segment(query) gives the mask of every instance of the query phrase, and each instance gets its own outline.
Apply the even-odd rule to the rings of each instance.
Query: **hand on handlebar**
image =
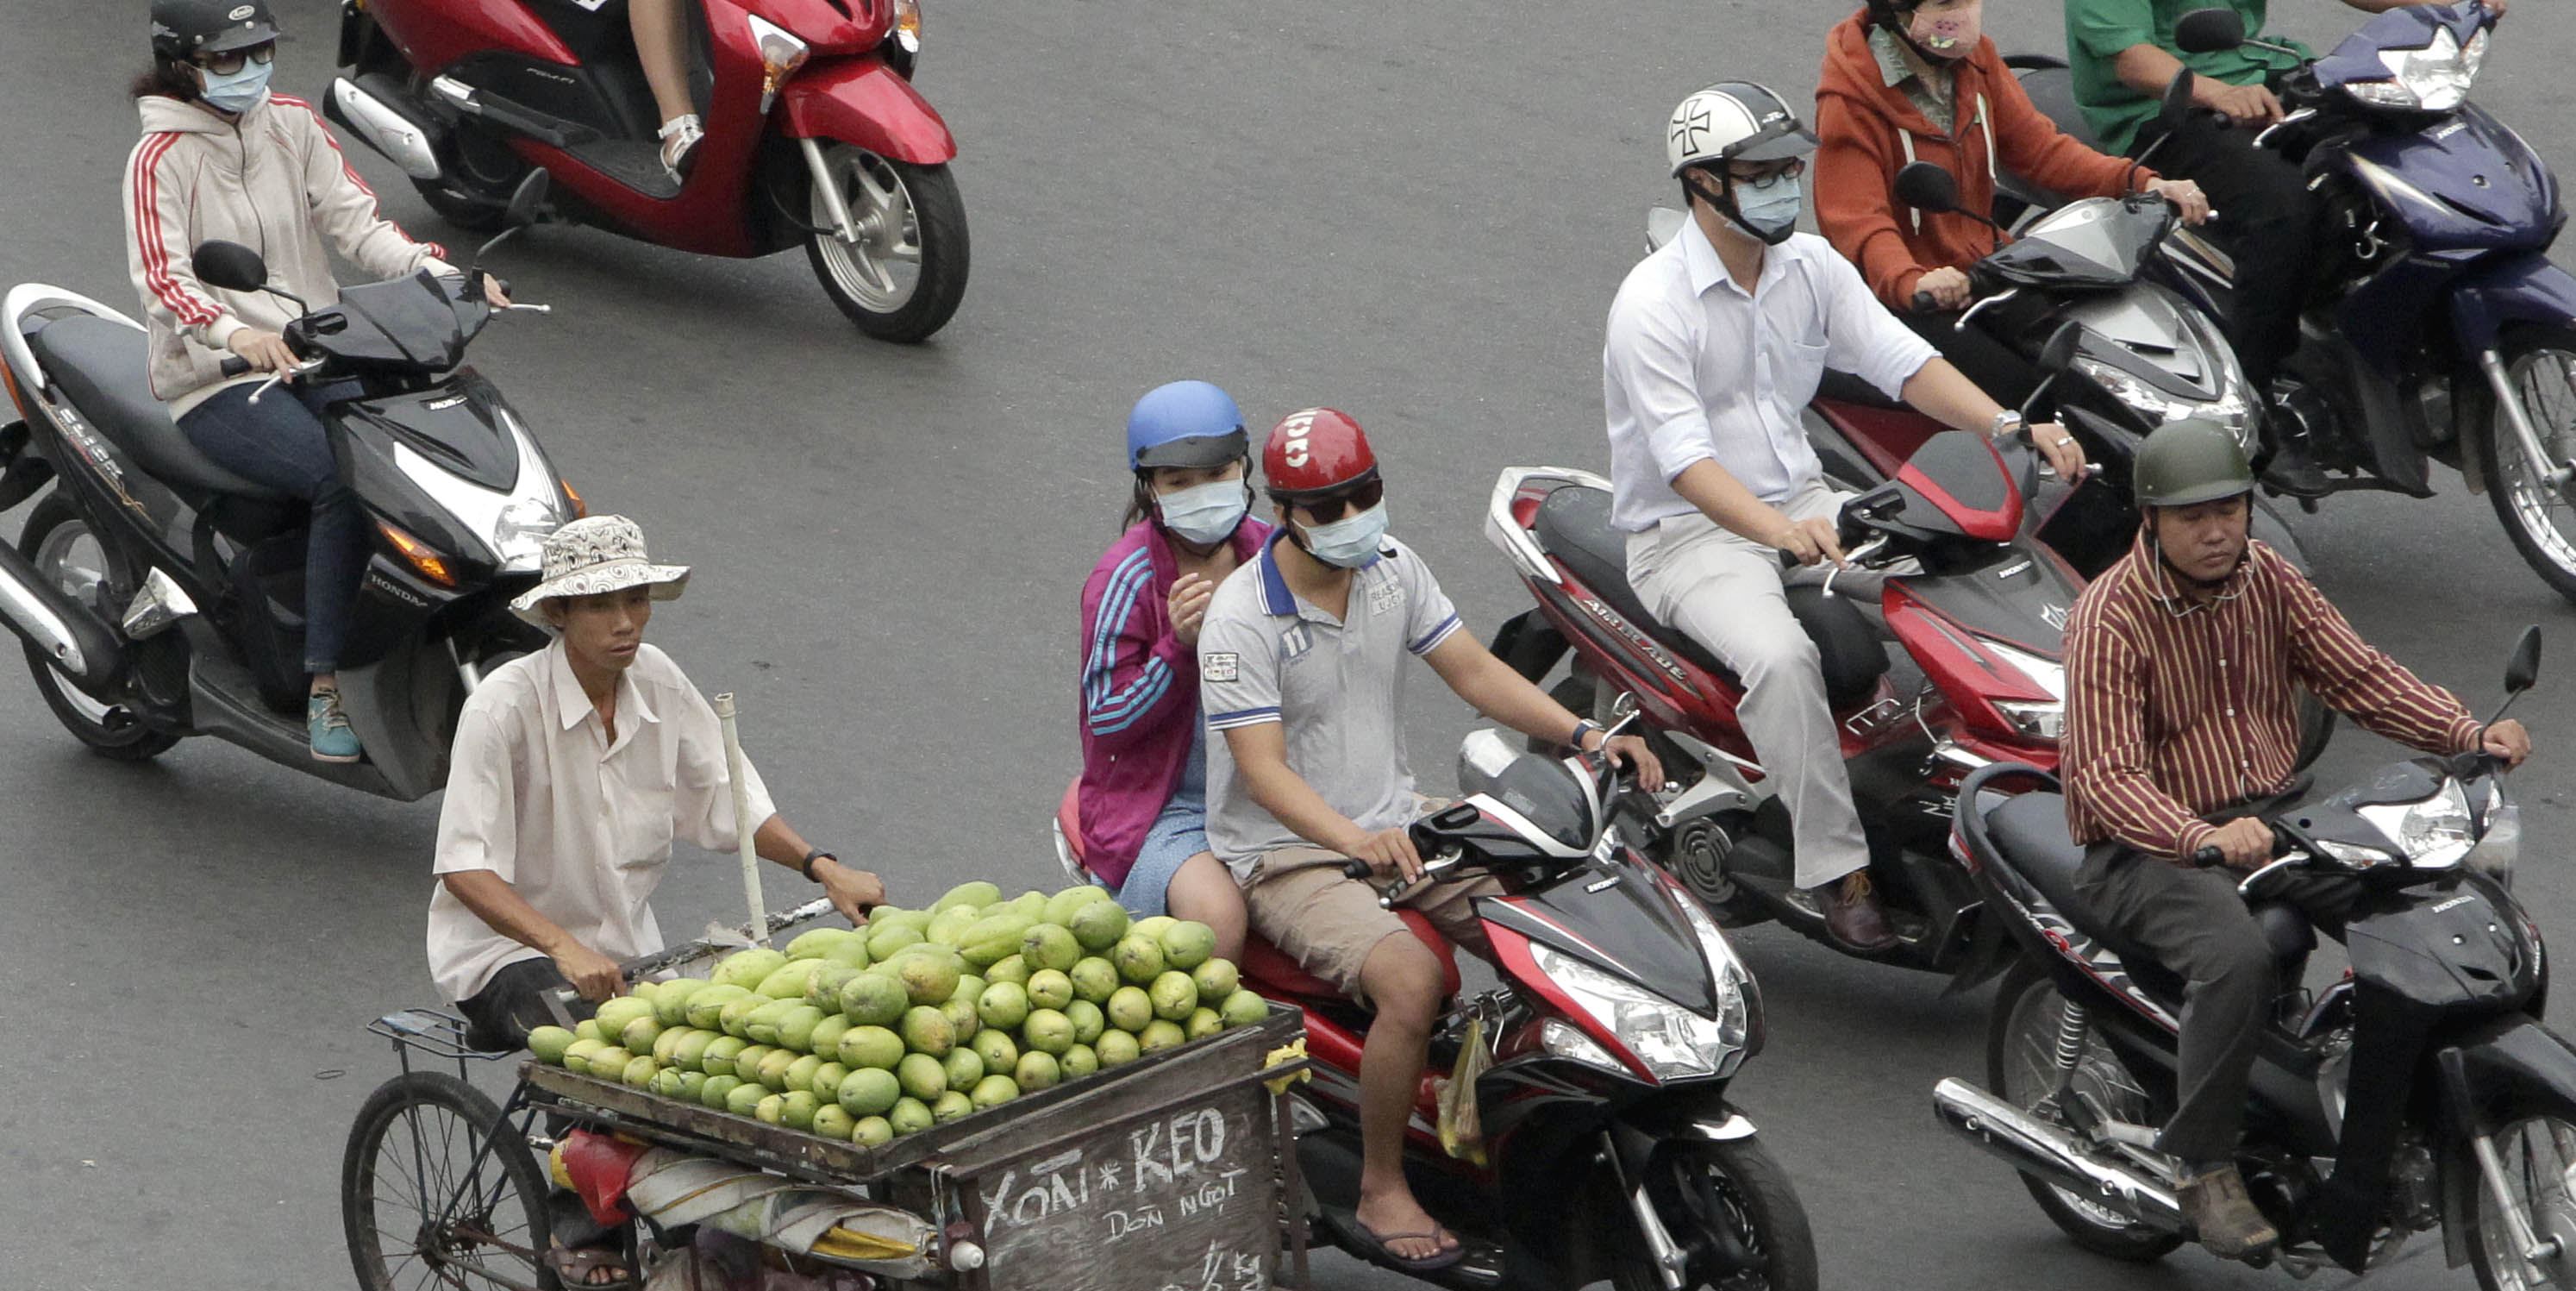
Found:
[[[2268,823],[2256,817],[2245,817],[2225,823],[2204,838],[2202,850],[2215,848],[2220,855],[2220,863],[2232,869],[2251,871],[2260,868],[2271,859],[2276,836]]]
[[[2081,445],[2060,423],[2048,422],[2029,425],[2026,432],[2034,446],[2058,477],[2071,483],[2082,481],[2088,471],[2087,458]]]
[[[583,998],[599,1004],[613,998],[626,986],[623,971],[619,962],[576,942],[569,949],[552,957],[557,970]]]
[[[233,333],[226,346],[248,364],[250,370],[281,373],[281,379],[292,380],[295,368],[302,362],[279,333],[250,327],[244,327]]]
[[[2262,85],[2233,85],[2204,76],[2195,77],[2192,101],[2194,106],[2214,111],[2237,125],[2268,125],[2278,122],[2286,114],[2283,106],[2271,90]]]
[[[1598,730],[1586,734],[1586,753],[1605,752],[1614,768],[1633,769],[1638,787],[1650,793],[1660,789],[1664,781],[1660,761],[1642,737],[1623,735],[1602,740]]]
[[[1931,306],[1941,310],[1963,310],[1973,299],[1973,289],[1966,273],[1958,268],[1945,266],[1928,271],[1917,280],[1915,295],[1918,310],[1922,309],[1922,301],[1928,296]]]
[[[2505,719],[2487,726],[2481,734],[2480,751],[2503,762],[2507,768],[2519,767],[2532,753],[2532,742],[2527,731],[2517,719]]]
[[[2175,207],[2184,223],[2196,226],[2206,223],[2214,213],[2205,194],[2195,182],[2185,179],[2159,179],[2148,182],[2145,186],[2147,192],[2163,198]]]
[[[1397,826],[1365,835],[1346,852],[1356,860],[1367,864],[1372,873],[1400,875],[1407,883],[1419,882],[1423,874],[1423,864],[1406,828]]]
[[[1783,530],[1772,538],[1770,544],[1799,565],[1812,565],[1829,560],[1838,567],[1844,564],[1845,555],[1832,521],[1819,518],[1789,521]]]

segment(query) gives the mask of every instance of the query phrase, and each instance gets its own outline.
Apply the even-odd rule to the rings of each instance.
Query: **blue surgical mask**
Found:
[[[1313,526],[1299,526],[1306,538],[1305,547],[1309,554],[1325,564],[1347,569],[1361,569],[1373,564],[1380,558],[1382,540],[1389,524],[1385,506],[1382,501],[1379,505],[1328,524]]]
[[[1790,236],[1803,209],[1803,188],[1797,176],[1784,172],[1758,182],[1737,179],[1732,182],[1738,225],[1767,244],[1778,245]]]
[[[1236,532],[1248,509],[1248,493],[1244,482],[1238,478],[1215,481],[1157,496],[1156,504],[1162,523],[1172,533],[1187,543],[1207,547],[1226,539]]]
[[[247,58],[240,69],[231,75],[223,75],[204,68],[198,68],[202,81],[201,99],[209,106],[229,114],[239,115],[258,103],[269,87],[274,64]]]

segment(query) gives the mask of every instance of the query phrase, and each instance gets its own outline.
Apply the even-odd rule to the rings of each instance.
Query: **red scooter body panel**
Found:
[[[923,165],[943,164],[957,156],[957,146],[943,119],[913,87],[875,54],[867,54],[803,72],[781,90],[778,112],[781,133],[791,138],[837,139],[894,160]]]
[[[1909,408],[1889,409],[1819,398],[1809,406],[1861,454],[1882,478],[1895,478],[1910,458],[1932,436],[1948,428]]]
[[[409,65],[433,77],[465,56],[500,48],[566,66],[577,63],[576,55],[520,0],[370,0],[366,13],[391,37]]]
[[[738,0],[740,9],[770,21],[807,43],[817,59],[827,55],[857,53],[873,49],[884,39],[892,25],[892,0],[847,0],[847,16],[829,0]]]
[[[1882,607],[1889,628],[1953,705],[1967,724],[1995,738],[2014,731],[2012,724],[1991,704],[1996,700],[2044,703],[2056,698],[2014,667],[1979,646],[1975,635],[1893,580],[1884,589]]]

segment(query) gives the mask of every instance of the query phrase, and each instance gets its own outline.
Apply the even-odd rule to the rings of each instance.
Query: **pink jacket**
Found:
[[[1122,884],[1149,830],[1179,783],[1200,714],[1196,652],[1172,634],[1167,601],[1179,575],[1176,557],[1160,528],[1148,520],[1131,527],[1100,559],[1085,584],[1082,597],[1084,661],[1080,679],[1083,761],[1078,798],[1085,864],[1103,883]],[[1250,561],[1270,532],[1269,525],[1248,516],[1231,539],[1238,560]]]

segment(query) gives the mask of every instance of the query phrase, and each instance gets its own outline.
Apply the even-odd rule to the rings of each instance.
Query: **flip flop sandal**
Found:
[[[1465,1244],[1440,1226],[1426,1232],[1387,1234],[1381,1235],[1353,1215],[1352,1227],[1373,1249],[1367,1253],[1367,1258],[1392,1269],[1414,1274],[1428,1273],[1446,1269],[1460,1262],[1466,1255]],[[1437,1243],[1444,1237],[1454,1243],[1450,1248],[1430,1256],[1408,1258],[1394,1253],[1388,1246],[1393,1241],[1422,1240]]]
[[[627,1264],[621,1251],[599,1247],[559,1247],[547,1252],[543,1259],[559,1285],[567,1291],[633,1291],[641,1285],[641,1280]],[[592,1281],[592,1275],[603,1268],[616,1271],[622,1276],[606,1281]]]

